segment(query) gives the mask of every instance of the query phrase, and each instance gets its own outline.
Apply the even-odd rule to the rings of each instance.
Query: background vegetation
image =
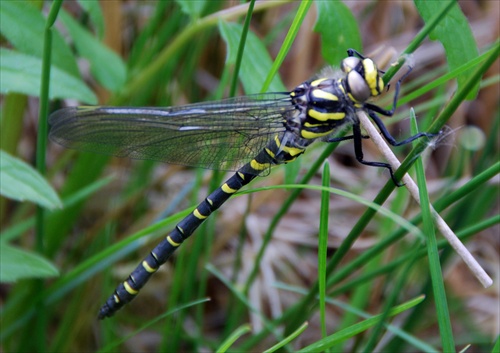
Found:
[[[1,59],[1,192],[6,198],[1,199],[1,351],[24,351],[259,351],[270,349],[343,352],[356,351],[414,352],[419,351],[498,351],[499,295],[499,179],[498,59],[499,2],[448,2],[411,2],[257,2],[247,28],[243,26],[249,5],[231,1],[101,1],[56,2],[30,1],[0,1]],[[427,188],[430,201],[494,280],[494,285],[485,290],[438,233],[436,244],[432,225],[404,188],[395,188],[386,172],[356,163],[352,143],[314,145],[298,161],[253,182],[243,195],[235,197],[214,214],[152,279],[136,299],[110,319],[97,321],[98,308],[158,240],[228,175],[224,173],[68,151],[47,141],[47,113],[65,105],[100,104],[123,106],[171,106],[263,91],[283,91],[294,87],[329,65],[337,66],[348,48],[356,48],[388,68],[403,51],[414,70],[405,82],[397,116],[384,120],[398,141],[410,135],[410,107],[415,108],[419,129],[445,132],[430,146],[394,148],[407,167],[427,147],[418,163],[425,164],[426,181],[420,178],[420,186]],[[368,140],[363,146],[367,160],[382,159]],[[392,88],[376,104],[390,107]],[[372,200],[393,213],[366,206]],[[48,184],[25,163],[36,165]],[[244,52],[238,52],[242,34],[246,35]],[[391,67],[385,79],[397,71]]]

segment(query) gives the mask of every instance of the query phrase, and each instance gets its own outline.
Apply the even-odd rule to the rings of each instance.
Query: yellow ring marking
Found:
[[[120,299],[117,295],[113,295],[115,303],[118,303],[116,304],[120,303]]]
[[[172,246],[177,247],[181,245],[181,243],[178,243],[174,241],[173,240],[170,236],[170,235],[166,237],[166,239]]]
[[[227,194],[232,194],[236,192],[237,190],[238,189],[234,189],[230,187],[227,183],[224,183],[221,187],[222,191]]]
[[[296,156],[299,155],[304,152],[304,149],[293,147],[289,147],[285,146],[283,149],[285,152],[292,156]]]
[[[268,155],[272,158],[275,158],[275,153],[268,148],[266,146],[265,150]]]
[[[139,291],[134,289],[129,285],[127,281],[123,282],[125,290],[130,294],[132,295],[136,295]]]
[[[238,172],[238,174],[242,180],[245,180],[245,176],[244,173],[240,172]]]
[[[267,169],[270,165],[269,163],[260,163],[254,159],[250,162],[250,166],[255,170],[259,171]]]
[[[147,262],[147,261],[144,260],[142,263],[143,268],[148,272],[150,273],[154,273],[158,270],[150,266]]]
[[[193,214],[196,218],[201,219],[205,219],[209,216],[203,215],[201,214],[197,208],[193,211]]]
[[[208,203],[212,206],[213,204],[213,200],[207,197],[206,199]]]

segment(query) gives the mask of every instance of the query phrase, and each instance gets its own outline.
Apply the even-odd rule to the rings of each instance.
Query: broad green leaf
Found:
[[[259,92],[272,65],[272,61],[265,47],[258,37],[253,32],[249,31],[239,74],[240,79],[247,94],[255,93]],[[224,40],[227,46],[226,64],[235,64],[237,52],[242,30],[242,26],[238,24],[219,21],[219,29]],[[282,92],[287,90],[279,78],[275,76],[269,88],[269,92]]]
[[[126,76],[126,67],[121,58],[114,52],[92,35],[88,30],[84,28],[65,12],[61,10],[60,18],[70,33],[79,54],[90,62],[91,72],[102,85],[113,92],[117,92],[125,84]]]
[[[321,35],[321,49],[323,58],[331,65],[338,67],[342,59],[346,58],[346,53],[347,49],[352,48],[362,52],[362,45],[361,36],[357,21],[347,6],[342,1],[316,1],[315,3],[317,8],[318,16],[313,30]]]
[[[21,279],[30,278],[41,278],[54,277],[59,275],[58,269],[50,262],[41,256],[10,245],[4,242],[0,242],[0,283],[9,283],[17,281]]]
[[[0,194],[8,198],[23,201],[31,201],[50,209],[62,207],[62,203],[56,193],[40,174],[34,168],[22,161],[9,155],[3,151],[0,151]]]
[[[46,20],[38,9],[28,2],[24,1],[0,1],[0,32],[18,51],[38,58],[42,58],[43,46],[43,37]],[[59,32],[54,30],[52,42],[52,56],[51,54],[52,65],[77,78],[81,77],[73,54]]]
[[[40,58],[1,48],[0,49],[0,74],[1,78],[0,83],[0,93],[4,94],[14,92],[21,93],[33,96],[39,96],[42,62]],[[91,90],[79,79],[52,65],[51,72],[51,82],[49,96],[50,99],[59,98],[72,98],[88,104],[97,104],[97,99]]]
[[[444,47],[450,71],[455,69],[478,56],[478,51],[476,42],[467,19],[462,12],[458,4],[454,4],[442,20],[430,34],[430,39],[439,41]],[[428,21],[447,4],[442,1],[429,1],[415,0],[415,4],[424,21]],[[465,84],[473,73],[474,70],[470,70],[457,77],[458,84],[459,88]],[[473,90],[468,94],[467,99],[472,100],[477,94],[479,87],[479,81]]]
[[[102,11],[98,0],[79,0],[78,3],[85,11],[89,16],[94,27],[96,31],[96,34],[99,39],[103,39],[105,27],[104,19]]]

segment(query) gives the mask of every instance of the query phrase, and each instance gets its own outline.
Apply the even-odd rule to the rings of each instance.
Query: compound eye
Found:
[[[349,91],[355,100],[359,102],[365,102],[370,96],[370,89],[367,83],[363,77],[359,72],[355,71],[350,71],[347,76],[347,82],[349,89]]]
[[[344,59],[343,59],[341,63],[341,69],[344,73],[348,73],[354,70],[354,71],[358,71],[356,69],[358,65],[359,65],[361,61],[359,58],[355,57],[348,57]]]

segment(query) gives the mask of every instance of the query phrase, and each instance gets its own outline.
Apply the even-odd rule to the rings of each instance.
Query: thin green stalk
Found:
[[[305,0],[301,2],[293,21],[278,54],[268,75],[265,80],[262,88],[261,93],[267,92],[268,89],[272,81],[278,70],[281,66],[294,41],[296,36],[305,17],[312,3],[312,0]]]
[[[328,229],[330,193],[326,190],[321,192],[320,224],[319,225],[318,250],[318,274],[319,296],[319,306],[321,321],[321,328],[322,338],[327,337],[326,324],[326,266],[327,258],[328,236]],[[327,189],[330,185],[330,170],[328,162],[324,164],[322,184]]]
[[[53,2],[44,31],[44,36],[42,66],[40,93],[39,121],[37,141],[36,164],[36,168],[41,175],[45,175],[46,169],[45,163],[48,131],[48,110],[50,79],[51,58],[52,46],[52,27],[62,4],[61,0]],[[35,304],[38,312],[34,325],[34,339],[25,341],[23,339],[23,346],[36,351],[46,351],[47,313],[45,309],[45,305],[40,301]],[[35,227],[35,248],[40,255],[45,253],[44,245],[45,231],[44,221],[45,215],[44,209],[41,206],[37,206],[36,210]],[[44,280],[36,280],[33,287],[34,293],[39,293],[44,287]],[[33,329],[28,324],[26,334]]]
[[[427,190],[427,185],[425,179],[425,172],[422,159],[418,158],[415,164],[416,169],[422,215],[422,221],[424,230],[427,237],[427,247],[430,273],[437,312],[437,317],[440,330],[440,335],[444,352],[455,352],[455,347],[446,295],[440,262],[436,237],[430,202]],[[411,111],[412,134],[417,134],[418,132],[414,111]]]
[[[255,0],[250,0],[249,5],[242,32],[237,54],[234,71],[233,77],[231,83],[229,97],[234,97],[236,91],[238,80],[238,76],[241,65],[242,60],[248,31],[255,3]]]
[[[420,45],[424,41],[427,36],[442,20],[446,14],[452,7],[456,2],[455,0],[451,0],[448,4],[444,5],[441,12],[437,14],[432,20],[425,24],[425,25],[413,39],[407,47],[403,52],[403,55],[413,53]],[[400,61],[395,65],[390,67],[385,74],[383,78],[386,85],[403,65],[405,61]]]

